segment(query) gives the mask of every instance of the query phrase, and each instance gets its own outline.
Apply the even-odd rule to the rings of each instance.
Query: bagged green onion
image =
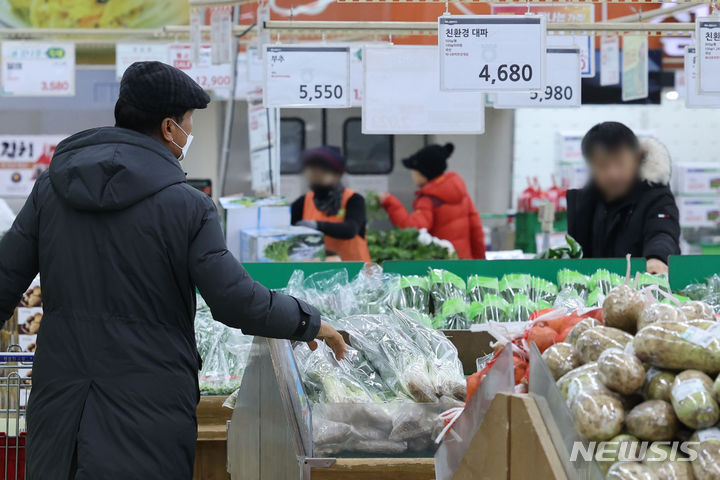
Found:
[[[467,289],[468,296],[471,301],[479,302],[483,300],[486,295],[498,295],[499,291],[499,282],[497,278],[480,276],[478,275],[473,275],[468,278]]]
[[[515,296],[520,294],[525,295],[529,294],[531,276],[527,274],[505,274],[499,282],[500,295],[511,304]]]

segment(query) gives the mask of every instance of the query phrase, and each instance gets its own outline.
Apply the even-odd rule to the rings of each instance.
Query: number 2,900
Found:
[[[299,99],[311,101],[314,99],[333,99],[331,98],[340,99],[343,95],[343,89],[341,85],[318,85],[310,86],[306,84],[301,84],[299,87]]]

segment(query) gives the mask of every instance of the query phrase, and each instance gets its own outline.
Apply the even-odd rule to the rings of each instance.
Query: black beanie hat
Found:
[[[447,143],[443,146],[436,144],[430,145],[423,148],[411,156],[401,161],[405,167],[419,172],[429,180],[431,180],[443,174],[447,168],[447,160],[454,151],[454,145],[451,143]]]
[[[344,173],[346,165],[346,159],[342,154],[340,148],[328,145],[306,150],[302,156],[302,166],[317,166],[340,174]]]
[[[127,68],[121,80],[119,94],[119,99],[124,101],[140,110],[145,112],[162,114],[194,109],[204,109],[210,101],[210,97],[192,78],[182,71],[169,65],[155,61],[148,61],[144,62],[135,62]]]

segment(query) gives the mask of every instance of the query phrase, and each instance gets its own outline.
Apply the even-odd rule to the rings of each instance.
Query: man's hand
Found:
[[[326,343],[333,351],[337,360],[343,360],[347,351],[347,346],[341,334],[326,322],[321,320],[321,325],[317,337],[317,339],[326,341]],[[317,342],[314,340],[308,343],[311,350],[315,350],[317,347]]]
[[[669,270],[668,266],[660,260],[655,258],[647,259],[646,268],[647,272],[653,274],[667,274]]]

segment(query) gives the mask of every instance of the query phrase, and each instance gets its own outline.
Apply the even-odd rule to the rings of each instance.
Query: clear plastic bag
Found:
[[[512,303],[517,294],[528,295],[530,288],[531,276],[527,274],[505,274],[499,283],[500,296],[505,299],[508,303]]]
[[[594,274],[590,276],[588,283],[588,290],[593,291],[598,290],[603,296],[607,296],[607,295],[613,287],[613,283],[612,274],[608,270],[604,269],[598,269]],[[622,280],[622,277],[619,278]]]
[[[468,315],[471,323],[478,324],[490,322],[508,322],[509,316],[510,304],[499,296],[493,295],[487,295],[482,302],[474,302],[469,306]]]
[[[509,316],[509,320],[515,322],[524,322],[528,321],[533,312],[537,309],[537,304],[525,295],[521,294],[516,294],[510,307]]]
[[[470,301],[481,302],[488,295],[499,295],[499,282],[497,278],[480,276],[478,275],[473,275],[468,278],[467,287],[467,291]]]
[[[589,281],[588,277],[576,271],[567,269],[558,270],[558,286],[561,291],[569,289],[573,290],[581,296],[581,297],[586,298],[588,293],[589,288],[588,287]]]
[[[557,286],[551,282],[539,277],[532,277],[530,281],[528,296],[533,302],[543,301],[552,304],[557,296],[558,290]]]
[[[464,280],[454,273],[440,269],[431,269],[428,276],[429,284],[429,289],[432,301],[432,312],[436,315],[442,312],[443,304],[448,300],[455,298],[466,300],[466,284]]]
[[[398,281],[397,291],[394,296],[393,305],[401,309],[413,309],[425,313],[429,313],[429,308],[430,300],[428,278],[423,276],[410,275],[401,277]]]
[[[466,329],[469,327],[468,310],[468,306],[464,299],[460,298],[450,298],[444,302],[439,315],[436,315],[433,325],[438,329],[446,329],[451,330]]]

